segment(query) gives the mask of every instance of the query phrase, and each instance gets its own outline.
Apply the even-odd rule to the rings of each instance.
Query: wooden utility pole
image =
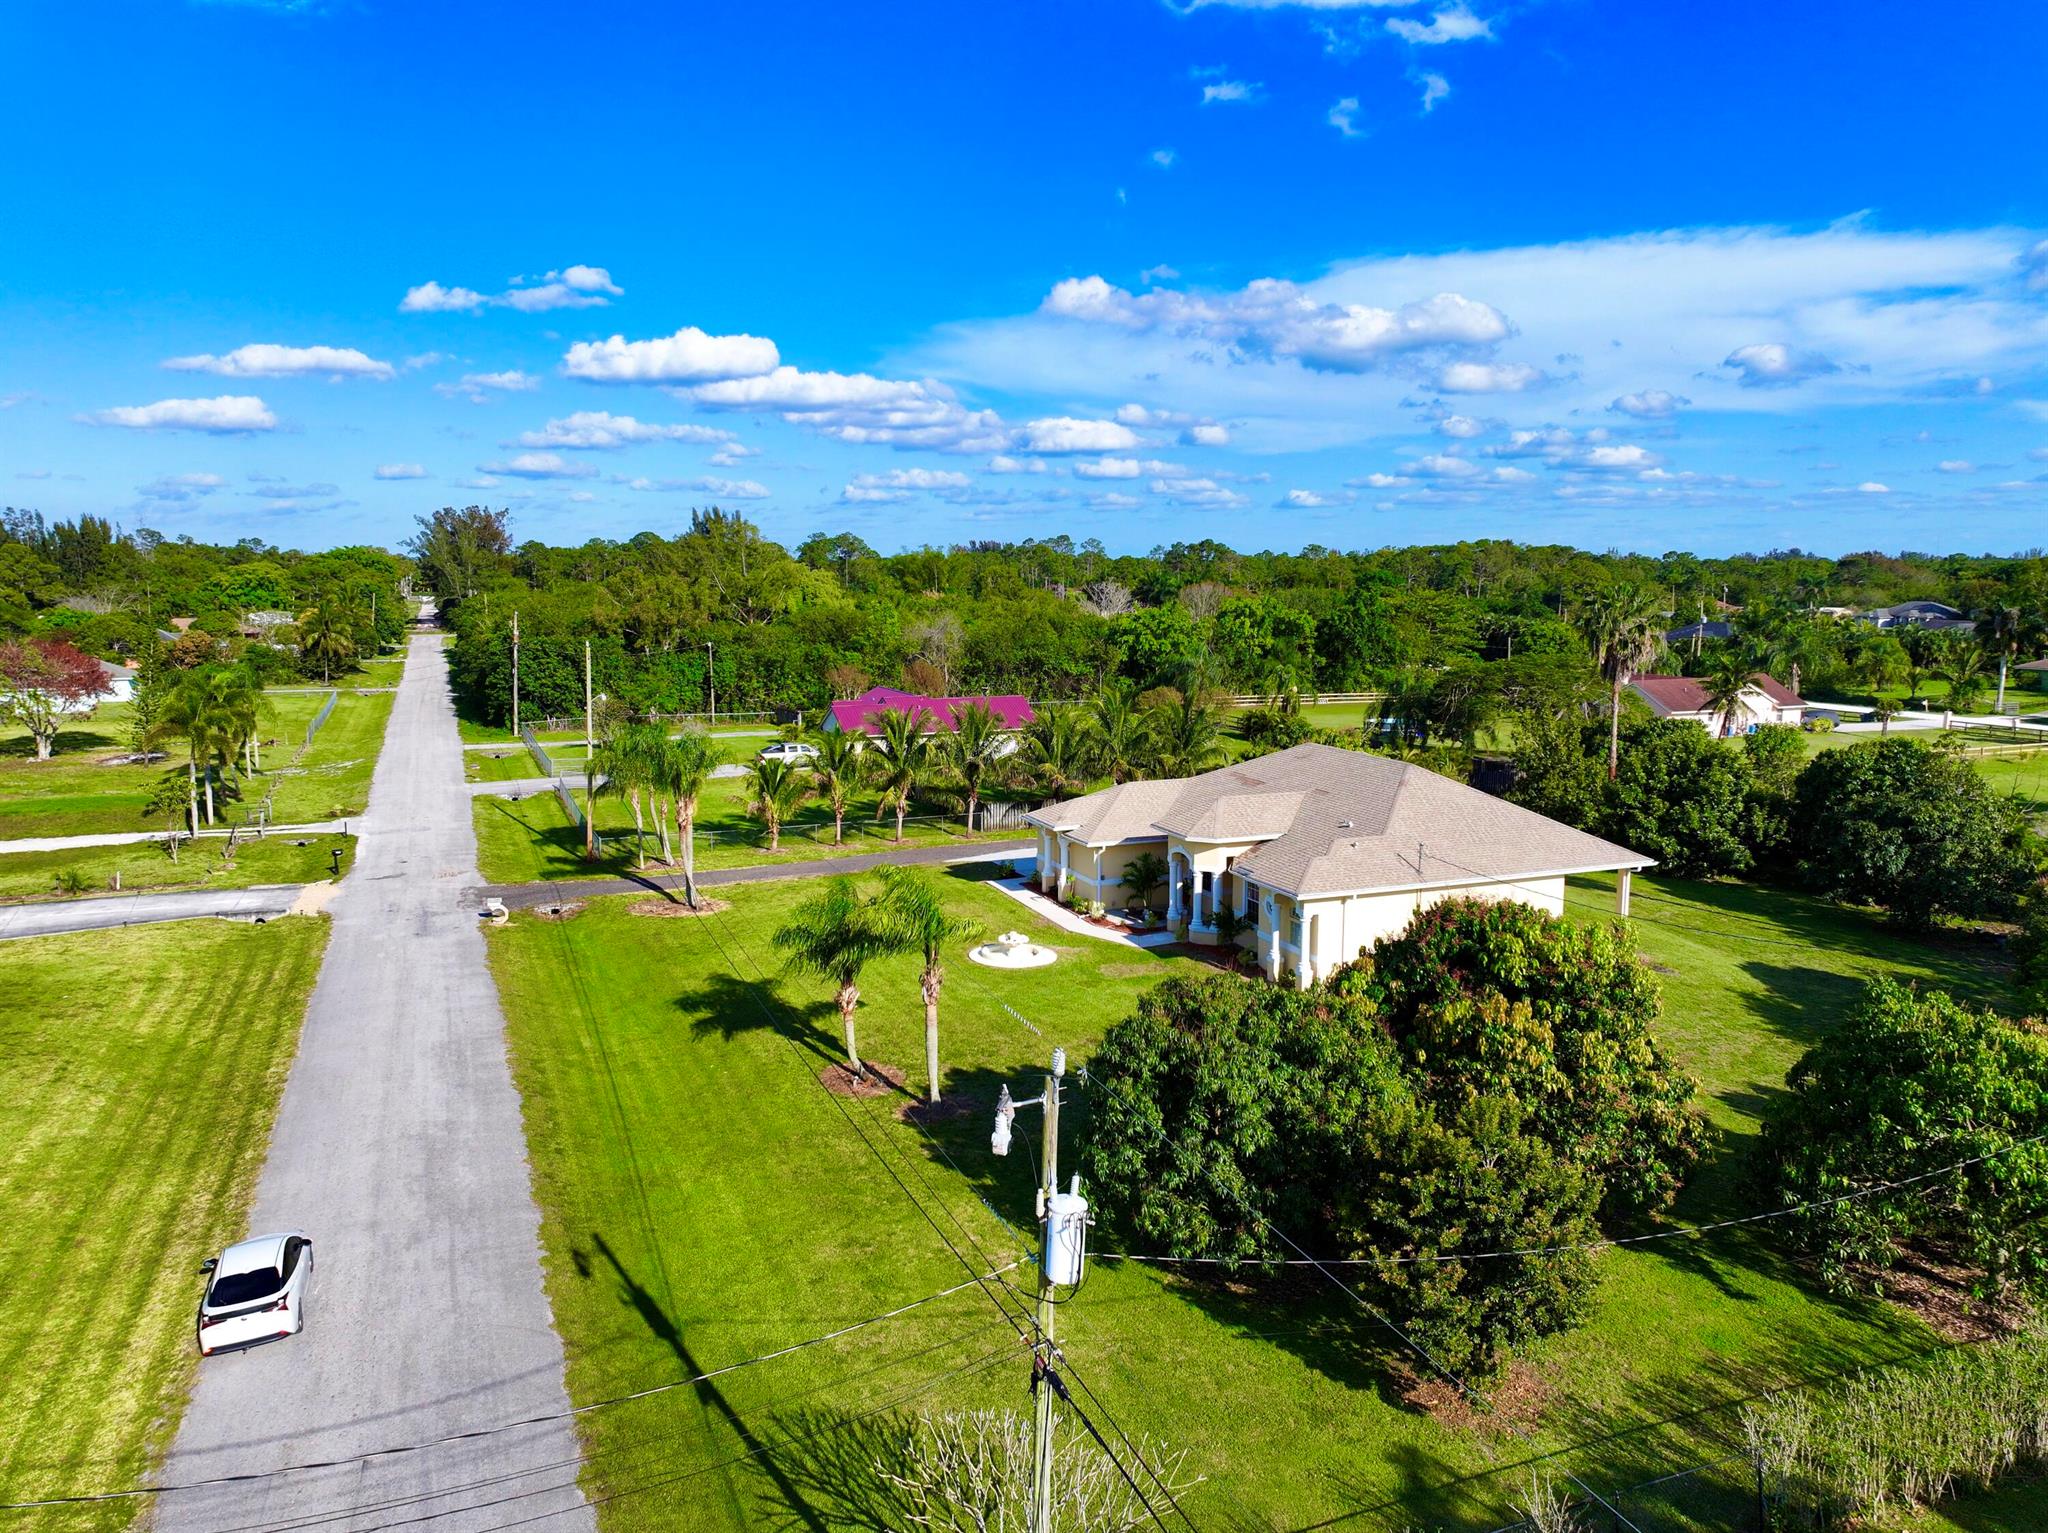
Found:
[[[716,702],[715,675],[712,642],[707,641],[705,645],[707,653],[707,680],[709,687],[709,719],[708,728],[715,728],[716,720]]]
[[[584,669],[586,716],[585,799],[585,861],[594,861],[597,855],[594,816],[595,773],[594,768],[594,736],[590,640],[585,639]]]
[[[520,637],[519,614],[515,608],[511,625],[512,683],[511,725],[514,734],[520,733],[520,702],[519,693],[520,671]]]

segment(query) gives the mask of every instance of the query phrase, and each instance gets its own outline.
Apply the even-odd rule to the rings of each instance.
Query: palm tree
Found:
[[[1191,777],[1223,763],[1228,753],[1221,723],[1216,711],[1190,691],[1178,704],[1169,704],[1154,710],[1150,735],[1153,751],[1152,764],[1160,777]]]
[[[334,662],[346,662],[356,655],[357,614],[342,598],[331,592],[318,598],[313,606],[298,617],[300,653],[305,657],[319,660],[323,684],[329,682]]]
[[[773,852],[779,849],[779,836],[782,825],[809,794],[809,785],[805,782],[802,770],[791,762],[779,759],[761,759],[747,768],[748,803],[746,812],[764,822],[768,835],[767,851]]]
[[[643,796],[652,792],[658,780],[660,760],[668,744],[666,733],[657,723],[625,724],[600,743],[588,762],[586,781],[594,785],[602,777],[604,786],[596,791],[624,794],[628,801],[635,821],[638,866],[644,869],[647,863],[644,837]]]
[[[1906,657],[1904,673],[1908,686],[1908,701],[1917,701],[1919,686],[1928,674],[1937,674],[1940,661],[1940,644],[1936,631],[1915,626],[1906,628],[1900,635],[1899,641]]]
[[[1984,683],[1988,660],[1985,649],[1973,636],[1957,630],[1939,632],[1934,673],[1948,682],[1950,687],[1950,709],[1963,709]]]
[[[204,741],[203,714],[203,691],[195,672],[184,672],[176,675],[163,689],[155,704],[155,720],[145,732],[141,742],[144,749],[153,749],[171,739],[184,739],[188,750],[186,790],[188,816],[191,833],[196,837],[199,831],[199,799],[197,785],[197,771]]]
[[[1725,737],[1733,733],[1735,720],[1745,693],[1753,686],[1756,669],[1753,655],[1736,640],[1725,640],[1717,645],[1700,680],[1705,693],[1710,714],[1721,721],[1720,734]]]
[[[1135,907],[1148,908],[1152,892],[1166,882],[1169,872],[1167,862],[1157,854],[1148,851],[1134,855],[1126,865],[1119,885],[1130,894]]]
[[[963,705],[956,713],[954,732],[944,740],[942,749],[946,760],[960,773],[966,788],[966,825],[970,833],[976,829],[976,814],[983,780],[992,767],[997,767],[1006,753],[1007,736],[1002,718],[986,705],[977,702]]]
[[[937,1104],[940,1099],[938,1004],[944,977],[943,959],[951,944],[969,939],[979,929],[974,921],[954,917],[946,908],[934,878],[925,870],[888,866],[878,870],[885,886],[880,908],[889,937],[904,951],[918,954],[922,959],[920,978],[925,1014],[925,1040],[929,1103]]]
[[[843,846],[843,821],[853,791],[862,777],[865,764],[862,751],[863,737],[848,731],[834,729],[812,734],[811,741],[818,753],[809,762],[812,791],[833,811],[834,847]]]
[[[874,772],[881,791],[877,806],[877,817],[893,808],[896,825],[895,840],[901,843],[903,823],[911,794],[928,778],[937,751],[930,729],[931,716],[927,710],[920,708],[907,711],[891,709],[882,712],[875,718],[880,733],[873,746],[880,752]]]
[[[1579,626],[1599,668],[1611,685],[1609,775],[1610,781],[1618,775],[1619,743],[1620,692],[1630,676],[1652,661],[1659,648],[1665,615],[1654,591],[1631,582],[1620,582],[1589,600],[1579,616]]]
[[[2048,631],[2048,621],[2041,612],[2014,605],[2004,604],[1977,612],[1977,633],[1986,650],[1997,657],[1998,671],[1996,710],[2003,712],[2010,663],[2022,650],[2037,645]]]
[[[1119,784],[1136,776],[1149,748],[1150,722],[1135,706],[1129,684],[1111,681],[1097,695],[1090,705],[1087,725],[1096,767]]]
[[[1085,783],[1089,744],[1086,720],[1073,704],[1048,704],[1039,708],[1024,734],[1025,752],[1043,789],[1055,798],[1063,798]]]
[[[694,820],[698,798],[717,763],[717,749],[701,730],[687,729],[666,743],[658,762],[655,780],[660,790],[672,801],[677,832],[680,839],[687,903],[694,909],[698,905],[694,873]]]
[[[830,981],[836,988],[835,999],[841,1015],[849,1070],[857,1081],[866,1079],[857,1047],[855,1021],[860,976],[869,964],[898,951],[889,929],[872,902],[862,898],[855,878],[843,874],[827,879],[819,893],[798,905],[771,940],[784,953],[787,968]]]

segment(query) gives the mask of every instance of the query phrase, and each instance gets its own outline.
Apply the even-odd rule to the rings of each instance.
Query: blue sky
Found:
[[[419,512],[446,503],[509,504],[518,534],[561,542],[677,528],[694,504],[740,507],[780,539],[850,527],[879,547],[1067,532],[1125,550],[1209,535],[1246,547],[1371,546],[1493,534],[1606,548],[2020,549],[2048,537],[2048,189],[2038,154],[2048,12],[2020,2],[1934,15],[1921,6],[1476,0],[735,7],[17,0],[0,17],[12,153],[0,162],[0,498],[62,517],[90,511],[167,532],[308,546],[399,539]]]

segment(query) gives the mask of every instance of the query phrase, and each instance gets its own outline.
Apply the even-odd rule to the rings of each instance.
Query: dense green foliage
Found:
[[[2019,932],[2013,940],[2014,990],[2021,1010],[2035,1017],[2048,1020],[2048,898],[2037,897],[2029,906]]]
[[[2023,1142],[2048,1132],[2048,1038],[2036,1024],[2017,1024],[1965,1007],[1938,990],[1922,993],[1877,978],[1838,1028],[1806,1054],[1790,1073],[1791,1107],[1765,1128],[1755,1177],[1772,1206],[1815,1205],[1780,1221],[1775,1227],[1837,1286],[1849,1286],[1860,1268],[1890,1268],[1908,1249],[1931,1250],[1980,1270],[1988,1286],[2016,1283],[2037,1295],[2048,1293],[2048,1144]],[[1967,1161],[1959,1170],[1929,1177],[1926,1173]],[[1876,1196],[1873,1190],[1896,1182],[1909,1184]]]
[[[1801,772],[1792,802],[1793,848],[1806,885],[1832,897],[1878,906],[1906,924],[1925,928],[1944,916],[2009,916],[2040,872],[2040,846],[2019,806],[1997,795],[1965,762],[1949,752],[1916,741],[1884,739],[1821,753]]]
[[[1601,832],[1610,839],[1655,858],[1669,873],[1696,877],[1747,872],[1754,860],[1749,841],[1751,776],[1746,759],[1690,719],[1647,720],[1626,733],[1616,778],[1608,785],[1600,821]]]
[[[1083,1172],[1111,1220],[1132,1242],[1177,1255],[1256,1265],[1308,1252],[1358,1263],[1358,1278],[1452,1371],[1490,1370],[1507,1350],[1571,1325],[1590,1300],[1596,1211],[1630,1212],[1665,1202],[1698,1154],[1704,1130],[1691,1102],[1694,1085],[1665,1062],[1648,1032],[1657,1010],[1656,990],[1621,933],[1566,925],[1521,905],[1450,901],[1420,915],[1408,933],[1323,987],[1303,993],[1232,977],[1176,980],[1153,991],[1108,1034],[1090,1069],[1104,1084],[1093,1093]]]
[[[1403,1051],[1415,1089],[1446,1114],[1489,1095],[1507,1096],[1527,1114],[1530,1129],[1600,1181],[1607,1215],[1656,1209],[1667,1203],[1702,1149],[1704,1128],[1694,1104],[1695,1084],[1666,1058],[1652,1033],[1660,1005],[1655,979],[1638,960],[1633,940],[1622,927],[1564,922],[1517,901],[1444,901],[1419,913],[1404,934],[1378,943],[1371,957],[1338,973],[1332,988],[1369,996],[1377,1022]]]

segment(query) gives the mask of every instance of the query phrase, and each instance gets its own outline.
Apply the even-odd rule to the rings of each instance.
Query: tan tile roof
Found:
[[[1028,817],[1035,824],[1068,831],[1089,845],[1158,838],[1168,832],[1186,839],[1257,842],[1233,867],[1262,885],[1311,899],[1345,893],[1654,865],[1651,859],[1410,763],[1325,745],[1307,744],[1192,778],[1135,782],[1041,809]]]

